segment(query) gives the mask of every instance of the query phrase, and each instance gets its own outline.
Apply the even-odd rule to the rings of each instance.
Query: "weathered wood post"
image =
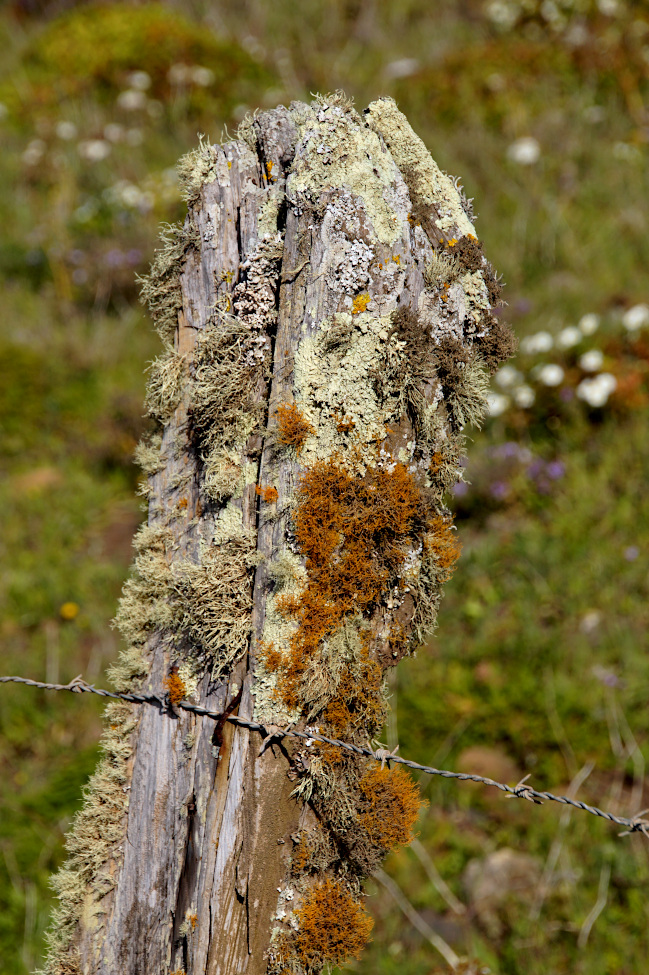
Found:
[[[125,587],[117,622],[128,644],[112,674],[117,688],[170,692],[171,712],[121,703],[108,705],[103,757],[69,837],[70,859],[56,880],[62,904],[53,924],[47,972],[145,975],[310,972],[359,952],[372,925],[361,905],[361,883],[391,848],[408,840],[420,801],[408,776],[332,747],[284,739],[263,750],[260,734],[172,708],[180,698],[277,726],[292,723],[364,745],[381,731],[386,707],[384,676],[433,625],[442,585],[459,554],[443,494],[458,479],[463,427],[483,417],[488,370],[513,350],[510,333],[492,313],[500,288],[475,236],[470,202],[434,162],[392,99],[377,100],[360,116],[341,93],[248,118],[230,144],[202,144],[179,165],[189,210],[183,227],[170,228],[142,290],[165,346],[152,368],[146,404],[160,431],[137,452],[148,479],[148,521],[135,538],[135,572]]]

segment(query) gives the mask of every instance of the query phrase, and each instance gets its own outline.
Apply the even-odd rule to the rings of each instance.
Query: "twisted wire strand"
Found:
[[[537,790],[526,784],[529,774],[514,787],[477,774],[454,772],[423,765],[390,752],[384,748],[372,749],[336,739],[311,731],[302,731],[293,727],[285,728],[270,726],[270,731],[265,725],[234,715],[227,715],[226,720],[235,725],[259,733],[263,739],[279,739],[287,736],[329,744],[380,762],[382,766],[393,762],[426,774],[461,781],[472,781],[496,788],[505,793],[507,798],[525,799],[536,804],[542,804],[545,800],[570,806],[626,828],[619,836],[640,833],[649,838],[649,819],[642,818],[649,810],[645,809],[631,818],[621,817],[570,797]],[[172,711],[168,698],[155,695],[124,692],[113,692],[90,685],[79,675],[65,685],[37,681],[17,676],[0,676],[0,683],[14,682],[46,690],[67,691],[74,693],[91,693],[104,697],[140,704],[149,704],[159,707],[164,714]],[[174,707],[217,720],[223,717],[221,713],[184,701],[174,703]]]

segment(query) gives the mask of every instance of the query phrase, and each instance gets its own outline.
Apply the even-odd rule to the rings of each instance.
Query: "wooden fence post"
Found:
[[[165,347],[152,367],[146,404],[160,431],[137,449],[147,479],[148,521],[137,534],[134,573],[125,586],[117,623],[128,644],[111,674],[118,691],[142,688],[169,695],[169,711],[117,702],[108,706],[103,758],[68,838],[70,858],[56,880],[61,902],[50,933],[49,975],[115,975],[311,973],[359,952],[372,925],[361,904],[361,883],[393,846],[407,841],[420,804],[415,786],[404,773],[327,746],[275,739],[264,749],[260,734],[173,708],[182,697],[221,713],[234,710],[271,728],[292,723],[363,745],[380,732],[386,712],[385,671],[413,649],[434,621],[440,593],[459,552],[443,493],[461,477],[462,429],[485,413],[488,372],[512,352],[512,335],[491,310],[499,301],[500,286],[475,237],[471,207],[454,180],[441,172],[392,99],[379,99],[360,116],[341,93],[247,118],[233,141],[218,147],[203,142],[178,167],[189,207],[184,226],[169,228],[142,291]]]

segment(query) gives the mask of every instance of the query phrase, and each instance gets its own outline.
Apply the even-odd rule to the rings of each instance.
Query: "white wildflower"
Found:
[[[22,155],[22,159],[25,164],[29,166],[36,165],[43,157],[46,147],[46,143],[41,139],[33,139],[28,145]]]
[[[408,77],[414,74],[419,68],[419,60],[412,58],[403,58],[388,63],[385,68],[383,73],[385,78],[390,79],[395,79]]]
[[[61,120],[56,124],[55,131],[57,137],[65,141],[69,141],[77,137],[77,127],[74,123],[67,120]]]
[[[489,392],[487,395],[488,411],[491,416],[495,417],[501,415],[506,411],[510,404],[510,398],[508,396],[493,392]]]
[[[521,340],[520,345],[521,352],[526,354],[533,355],[546,352],[552,349],[554,342],[551,334],[546,331],[540,331],[533,335],[525,337]]]
[[[556,338],[556,344],[558,348],[567,349],[579,344],[582,338],[582,334],[579,328],[575,326],[568,326],[559,333]]]
[[[623,325],[630,332],[635,331],[645,326],[649,325],[649,305],[642,303],[632,307],[625,312],[622,318]]]
[[[527,409],[532,406],[535,400],[535,392],[528,384],[522,384],[513,391],[513,395],[514,401],[519,408]]]
[[[590,336],[596,332],[600,323],[600,317],[593,313],[587,313],[581,317],[578,326],[582,334],[586,336]]]
[[[605,405],[610,395],[617,388],[617,380],[611,373],[602,373],[595,377],[583,379],[576,389],[577,396],[593,408],[598,408]]]
[[[520,372],[510,365],[505,365],[496,372],[494,378],[495,382],[503,389],[509,389],[514,386],[522,380],[522,375]]]
[[[103,135],[109,142],[116,143],[120,142],[124,139],[125,133],[124,127],[117,123],[110,123],[105,126]]]
[[[186,84],[190,81],[191,75],[191,69],[186,65],[182,63],[177,63],[170,67],[167,73],[167,78],[171,85],[181,85]]]
[[[147,99],[143,91],[135,89],[127,89],[119,94],[117,101],[117,105],[121,108],[127,111],[131,111],[140,110],[146,107]]]
[[[135,89],[139,91],[147,91],[151,84],[151,80],[150,76],[147,72],[140,70],[131,72],[128,76],[128,83],[131,89]]]
[[[536,372],[536,378],[544,385],[550,387],[556,387],[564,380],[564,370],[559,364],[552,363],[541,366]]]
[[[507,157],[512,161],[521,165],[533,165],[539,160],[541,152],[540,143],[533,137],[529,136],[520,138],[513,142],[507,149]]]
[[[514,26],[518,18],[518,10],[515,4],[501,0],[491,0],[486,9],[487,16],[492,22],[499,27],[506,30]]]
[[[583,371],[590,372],[597,372],[602,366],[604,357],[602,351],[598,349],[590,349],[581,355],[578,361],[579,366]]]
[[[195,84],[202,87],[208,87],[213,84],[215,77],[214,72],[209,68],[198,66],[196,66],[191,69],[191,78],[194,83]]]
[[[78,152],[83,158],[90,162],[97,162],[105,160],[111,154],[111,145],[106,141],[101,139],[83,140],[78,145]]]

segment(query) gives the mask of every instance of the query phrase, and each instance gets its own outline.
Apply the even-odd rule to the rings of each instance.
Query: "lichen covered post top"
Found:
[[[135,576],[126,585],[117,623],[129,644],[113,673],[120,688],[162,687],[212,707],[240,697],[240,713],[269,725],[290,723],[366,747],[379,735],[387,714],[386,675],[434,626],[443,584],[452,572],[460,551],[444,493],[460,478],[463,430],[485,416],[489,372],[514,351],[513,337],[494,312],[501,286],[475,234],[472,208],[456,180],[441,172],[392,99],[382,98],[360,115],[340,92],[245,118],[234,141],[218,147],[203,143],[180,162],[179,170],[189,208],[185,224],[168,232],[142,290],[165,348],[152,366],[146,403],[159,431],[139,447],[149,505],[148,525],[139,533]],[[193,922],[161,934],[160,958],[197,972],[241,942],[240,970],[252,955],[274,975],[311,973],[359,954],[372,925],[362,905],[362,881],[391,849],[408,842],[422,801],[408,774],[313,740],[287,743],[284,757],[259,750],[244,730],[233,732],[232,758],[224,771],[206,771],[202,719],[180,714],[168,744],[175,794],[194,795],[197,810],[188,865],[187,822],[169,814],[169,828],[177,837],[181,867],[133,804],[116,806],[110,836],[140,836],[147,858],[166,857],[173,881],[165,904],[150,906],[130,876],[130,847],[102,848],[99,859],[86,848],[105,776],[98,778],[74,832],[71,861],[61,882],[63,933],[51,958],[69,958],[83,905],[78,884],[91,886],[103,900],[103,934],[92,934],[94,950],[115,940],[120,918],[177,916],[181,889]],[[146,748],[166,735],[157,713],[144,720],[126,704],[106,740],[107,768],[118,753],[121,780],[150,795]],[[246,897],[260,905],[253,920],[230,896],[246,876]],[[205,782],[224,798],[212,803]]]

